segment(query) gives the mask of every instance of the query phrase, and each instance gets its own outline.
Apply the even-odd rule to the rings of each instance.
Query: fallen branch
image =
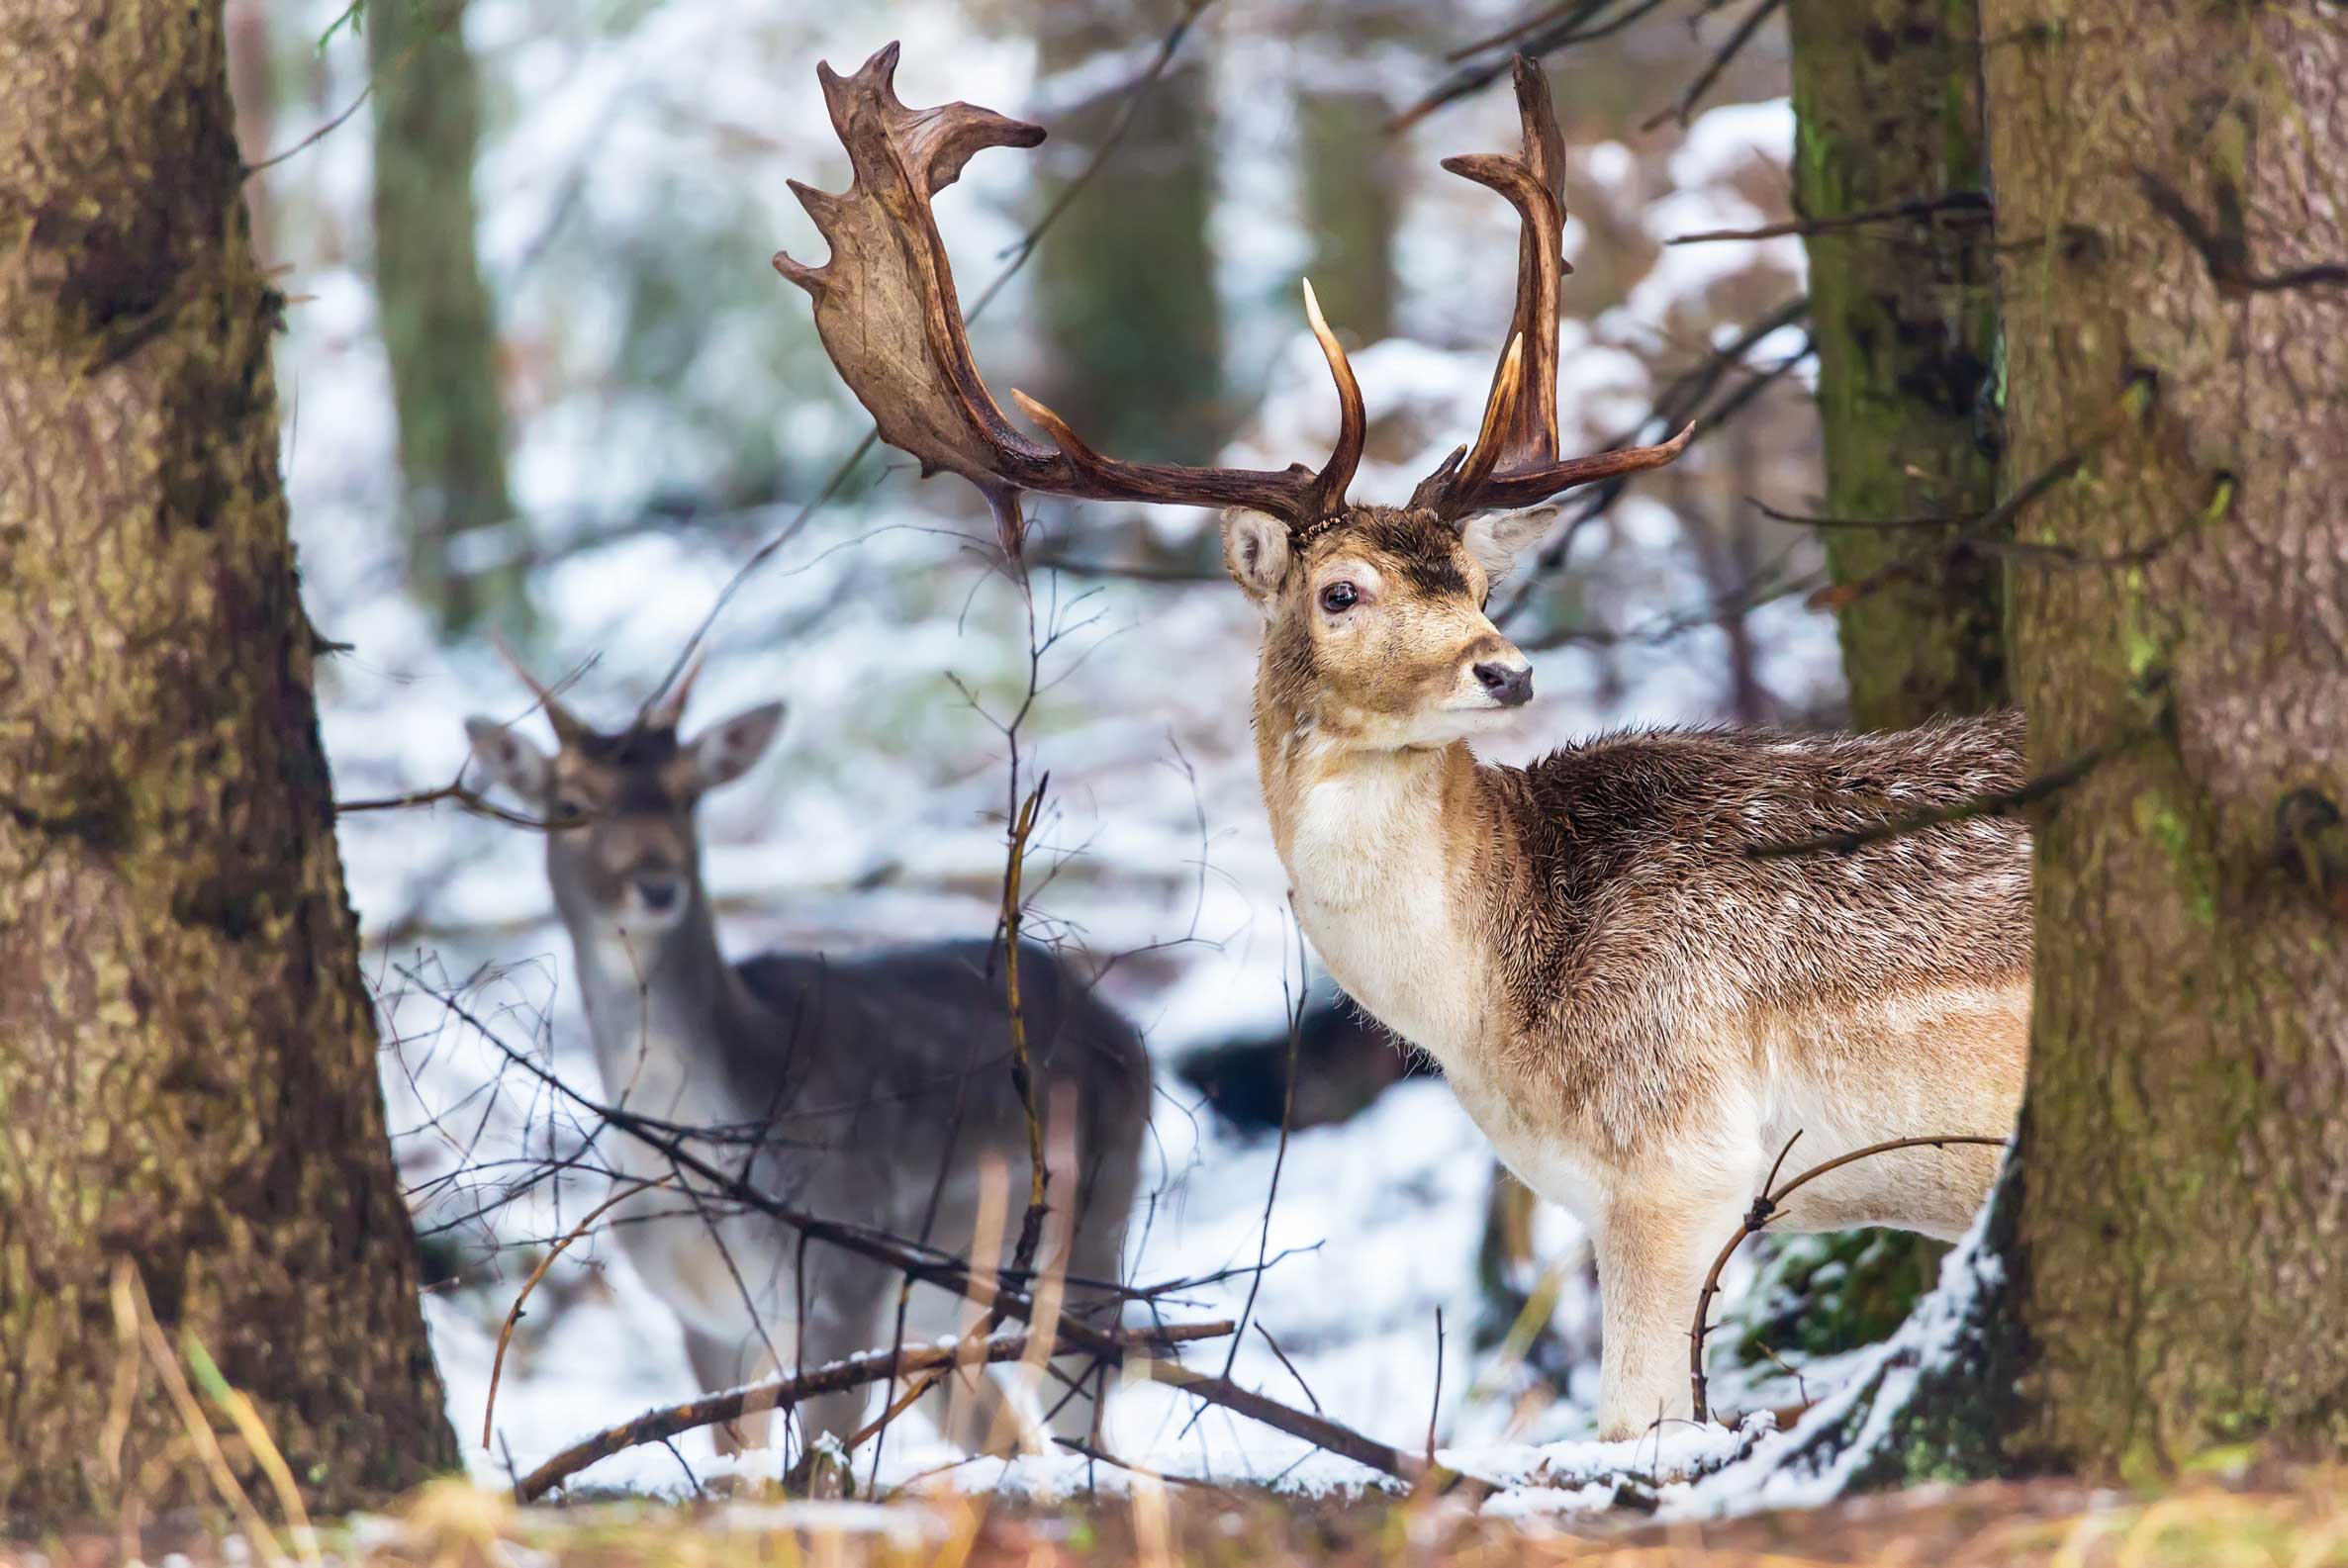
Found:
[[[997,1273],[982,1286],[969,1261],[866,1227],[820,1218],[782,1201],[695,1153],[684,1135],[659,1132],[660,1123],[595,1101],[508,1043],[455,997],[433,989],[410,968],[399,968],[403,979],[439,1002],[516,1064],[562,1097],[601,1117],[604,1123],[661,1152],[676,1171],[704,1181],[710,1195],[736,1202],[793,1228],[805,1238],[842,1247],[1025,1322],[1038,1309],[1034,1299]],[[1398,1450],[1329,1420],[1297,1411],[1221,1378],[1206,1377],[1171,1362],[1150,1362],[1152,1377],[1399,1479],[1413,1479],[1416,1466]],[[1058,1324],[1057,1342],[1075,1351],[1121,1361],[1129,1344],[1117,1335],[1063,1317]],[[1152,1293],[1069,1276],[1066,1282],[1126,1297],[1147,1299]]]
[[[760,1410],[789,1406],[808,1397],[850,1389],[903,1375],[951,1369],[958,1365],[1016,1361],[1028,1353],[1031,1337],[1023,1334],[990,1337],[976,1347],[960,1344],[906,1347],[852,1356],[787,1379],[772,1380],[651,1411],[581,1440],[547,1460],[516,1484],[517,1501],[531,1503],[581,1469],[630,1447],[670,1439],[682,1432],[738,1419],[754,1402]],[[1084,1350],[1120,1357],[1128,1350],[1157,1348],[1231,1335],[1234,1324],[1219,1322],[1117,1331],[1087,1331],[1076,1344],[1064,1324],[1053,1353]]]
[[[1700,1293],[1691,1334],[1690,1366],[1695,1420],[1701,1425],[1710,1419],[1704,1358],[1709,1313],[1724,1269],[1744,1239],[1763,1230],[1781,1210],[1785,1200],[1804,1185],[1838,1168],[1876,1154],[1909,1148],[1965,1145],[2004,1147],[2009,1139],[1976,1135],[1946,1135],[1886,1141],[1843,1153],[1807,1170],[1771,1192],[1767,1186],[1755,1198],[1738,1231],[1721,1249],[1710,1269]],[[1781,1152],[1771,1173],[1772,1180],[1800,1134],[1798,1130]]]

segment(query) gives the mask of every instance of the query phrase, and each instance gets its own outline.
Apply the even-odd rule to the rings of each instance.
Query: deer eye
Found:
[[[1341,581],[1329,584],[1322,589],[1319,596],[1319,602],[1324,611],[1333,614],[1341,613],[1355,604],[1358,600],[1358,592],[1353,584]]]
[[[580,800],[568,795],[561,795],[556,797],[553,803],[553,816],[555,820],[567,822],[578,820],[586,814],[586,808]]]

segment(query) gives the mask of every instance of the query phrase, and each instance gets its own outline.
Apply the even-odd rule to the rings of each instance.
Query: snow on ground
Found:
[[[475,0],[467,25],[498,92],[479,186],[516,416],[515,487],[544,560],[529,581],[543,675],[591,658],[574,703],[616,723],[669,662],[756,542],[789,525],[797,499],[685,526],[622,528],[647,497],[692,491],[722,469],[723,420],[757,431],[801,493],[864,429],[814,349],[801,299],[764,275],[768,248],[818,252],[781,178],[838,185],[841,162],[810,86],[817,55],[846,66],[889,36],[915,37],[901,86],[915,104],[964,96],[1019,114],[1077,90],[1037,79],[1031,47],[973,34],[965,6],[903,0],[840,33],[806,18],[745,28],[732,7],[675,2],[616,32],[532,0]],[[1295,1363],[1293,1375],[1253,1329],[1236,1348],[1238,1379],[1341,1420],[1409,1449],[1426,1439],[1442,1308],[1445,1460],[1508,1488],[1578,1496],[1612,1473],[1694,1474],[1757,1436],[1669,1432],[1621,1453],[1588,1445],[1590,1376],[1525,1424],[1476,1350],[1475,1253],[1494,1166],[1486,1145],[1439,1081],[1407,1081],[1351,1124],[1297,1135],[1273,1183],[1274,1146],[1237,1140],[1185,1101],[1171,1066],[1189,1048],[1278,1026],[1296,948],[1256,785],[1247,717],[1256,628],[1236,590],[1039,576],[1046,623],[1067,628],[1027,739],[1055,801],[1042,838],[1046,930],[1113,966],[1105,990],[1145,1031],[1161,1070],[1148,1205],[1127,1269],[1137,1281],[1205,1274],[1273,1255],[1251,1310]],[[949,676],[1001,714],[1027,679],[1020,601],[982,559],[985,515],[962,486],[878,464],[750,579],[717,625],[694,709],[701,721],[781,694],[791,709],[777,754],[703,812],[727,950],[790,946],[838,951],[987,931],[1001,856],[1003,743]],[[456,1168],[544,1155],[557,1109],[413,984],[461,990],[500,1031],[589,1093],[598,1086],[532,835],[444,808],[344,816],[341,847],[387,1017],[386,1080],[402,1166],[424,1194],[423,1223],[472,1246],[461,1281],[426,1302],[457,1430],[477,1440],[497,1325],[537,1252],[605,1192],[588,1177],[463,1225],[486,1188],[438,1182]],[[356,650],[323,666],[323,727],[344,800],[428,788],[458,777],[466,714],[517,715],[527,698],[481,639],[447,646],[401,590],[388,386],[366,272],[366,117],[270,174],[297,302],[280,371],[290,411],[285,457],[312,619]],[[1476,423],[1516,240],[1505,206],[1433,168],[1440,152],[1504,143],[1514,116],[1489,94],[1410,138],[1400,337],[1355,352],[1375,415],[1418,445],[1410,460],[1366,463],[1357,493],[1394,497]],[[695,1392],[675,1327],[607,1239],[588,1239],[556,1264],[509,1352],[491,1449],[467,1442],[485,1480],[530,1465],[591,1430]],[[1293,299],[1294,236],[1236,252],[1259,195],[1284,188],[1254,105],[1228,116],[1221,237],[1247,383],[1265,395],[1226,460],[1282,464],[1334,435],[1335,401]],[[1702,298],[1741,266],[1801,283],[1798,244],[1674,248],[1621,308],[1564,325],[1566,443],[1597,447],[1643,416],[1655,384],[1648,350],[1717,332]],[[1517,761],[1605,725],[1719,717],[1723,639],[1706,628],[1539,653],[1542,701],[1486,754]],[[1636,633],[1708,601],[1678,515],[1645,490],[1577,541],[1563,573],[1591,620]],[[1115,1401],[1110,1447],[1178,1474],[1353,1485],[1358,1467],[1150,1386]],[[626,269],[676,263],[684,246],[727,324],[659,395],[619,384],[612,366]],[[1755,221],[1737,185],[1755,157],[1783,162],[1791,115],[1781,100],[1703,115],[1670,167],[1679,184],[1650,233]],[[998,153],[974,162],[946,224],[967,299],[995,268],[1034,170]],[[1832,694],[1832,627],[1785,600],[1753,616],[1764,678],[1792,705]],[[656,1446],[606,1461],[587,1481],[666,1492],[687,1485],[677,1457]],[[1014,289],[979,338],[999,387],[1014,382],[1028,310]],[[345,31],[312,59],[323,103],[356,94],[362,48]],[[1036,506],[1041,544],[1079,554],[1110,509]],[[1065,1485],[1081,1460],[964,1465],[967,1484]],[[1181,1317],[1239,1316],[1246,1278],[1188,1291]],[[891,1437],[887,1475],[941,1461],[910,1423]],[[1589,162],[1602,186],[1638,187],[1625,143],[1601,142]],[[1241,67],[1245,37],[1225,51],[1220,92],[1277,90]],[[1195,540],[1208,519],[1172,511],[1148,523],[1159,541]],[[696,1474],[718,1468],[704,1431],[677,1443]],[[1572,1222],[1546,1216],[1547,1254],[1572,1249]],[[292,6],[315,39],[340,0]]]

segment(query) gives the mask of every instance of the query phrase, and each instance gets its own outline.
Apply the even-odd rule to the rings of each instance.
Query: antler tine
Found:
[[[647,730],[674,730],[681,721],[693,687],[704,664],[705,648],[696,647],[684,669],[665,692],[655,692],[639,711],[635,727]]]
[[[1684,447],[1689,431],[1657,446],[1623,449],[1565,462],[1558,458],[1557,407],[1558,327],[1562,278],[1573,270],[1562,254],[1564,149],[1546,76],[1537,62],[1519,53],[1512,64],[1522,130],[1522,150],[1514,154],[1470,154],[1444,159],[1444,169],[1484,185],[1517,207],[1521,221],[1517,294],[1512,323],[1474,446],[1451,456],[1421,483],[1412,502],[1456,521],[1474,511],[1533,505],[1568,487],[1666,464]]]
[[[1309,522],[1343,509],[1346,492],[1358,468],[1365,444],[1366,420],[1363,398],[1343,346],[1326,322],[1309,278],[1302,280],[1302,292],[1309,325],[1323,352],[1341,400],[1341,425],[1339,438],[1330,458],[1317,475],[1313,509],[1305,520]]]
[[[594,732],[591,727],[572,714],[559,699],[555,690],[540,682],[531,672],[501,633],[493,633],[491,639],[494,647],[521,683],[531,691],[555,731],[559,742],[566,745]]]
[[[1083,498],[1251,507],[1302,524],[1339,500],[1359,455],[1359,437],[1318,474],[1299,465],[1279,472],[1128,463],[1102,456],[1084,445],[1065,422],[1025,398],[1019,400],[1053,441],[1049,449],[1011,427],[976,368],[945,251],[931,214],[931,197],[956,179],[972,154],[991,145],[1034,146],[1044,131],[964,102],[913,111],[897,100],[892,81],[899,48],[892,43],[847,78],[818,66],[829,113],[855,172],[850,189],[837,195],[791,185],[833,250],[826,264],[813,268],[781,253],[773,261],[780,274],[809,292],[826,353],[887,441],[918,459],[925,475],[942,468],[959,474],[986,496],[1007,553],[1016,556],[1024,535],[1019,494],[1028,491]],[[1349,431],[1359,415],[1357,390],[1348,409]],[[1340,372],[1341,397],[1352,382]]]

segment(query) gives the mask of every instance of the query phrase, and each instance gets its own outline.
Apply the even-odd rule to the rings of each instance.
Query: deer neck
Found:
[[[745,985],[723,956],[705,895],[697,885],[685,915],[667,931],[647,934],[623,929],[603,912],[586,907],[557,887],[557,900],[574,948],[575,968],[609,1102],[654,1117],[685,1122],[731,1120],[721,1045],[742,1032],[754,1004]]]
[[[1471,1073],[1491,1010],[1484,1003],[1487,967],[1473,935],[1479,925],[1474,847],[1487,806],[1479,768],[1463,742],[1429,750],[1359,750],[1316,733],[1306,716],[1277,702],[1259,683],[1256,721],[1261,780],[1277,851],[1289,876],[1297,919],[1338,984],[1382,1024],[1435,1057],[1451,1075]]]

